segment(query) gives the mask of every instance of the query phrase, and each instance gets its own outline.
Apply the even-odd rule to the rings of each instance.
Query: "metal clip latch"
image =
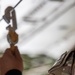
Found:
[[[11,13],[11,10],[14,8],[10,6],[8,7],[7,7],[5,11],[5,15],[3,17],[5,20],[9,25],[6,29],[9,30],[7,37],[7,39],[10,44],[11,46],[11,44],[15,45],[18,41],[18,34],[14,31],[17,29],[17,25],[16,18],[15,10],[14,9]],[[12,26],[8,23],[10,23],[11,20],[12,22]]]

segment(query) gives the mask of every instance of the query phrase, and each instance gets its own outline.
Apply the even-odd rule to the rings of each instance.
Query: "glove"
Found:
[[[22,73],[23,69],[23,62],[18,49],[16,45],[14,48],[14,54],[11,50],[11,48],[6,49],[5,53],[3,54],[1,66],[1,75],[5,75],[8,71],[15,69],[21,71]]]

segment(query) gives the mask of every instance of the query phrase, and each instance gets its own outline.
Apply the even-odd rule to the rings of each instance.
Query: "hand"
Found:
[[[22,72],[23,68],[23,62],[20,54],[17,47],[15,45],[14,50],[14,55],[11,51],[11,48],[6,49],[5,53],[3,55],[2,59],[2,63],[1,68],[2,66],[1,70],[3,74],[1,75],[5,75],[6,72],[13,69],[16,69]]]

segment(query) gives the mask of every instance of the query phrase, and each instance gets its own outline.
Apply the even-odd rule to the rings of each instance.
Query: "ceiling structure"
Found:
[[[36,0],[24,0],[18,5],[20,6],[17,6],[15,10],[16,10],[17,19],[18,27],[17,32],[19,35],[19,40],[18,44],[17,44],[22,55],[23,54],[27,54],[31,56],[35,56],[39,54],[47,54],[45,55],[50,56],[54,58],[57,58],[64,52],[71,49],[74,45],[75,46],[75,16],[74,12],[75,14],[75,1],[73,0],[40,0],[42,1]],[[7,25],[3,19],[1,22],[0,20],[0,31],[1,29],[0,36],[0,51],[3,52],[4,52],[7,47],[9,47],[9,45],[7,41],[6,36],[8,31],[6,29]],[[15,6],[15,4],[20,0],[17,0],[14,2],[10,0],[4,0],[0,1],[0,19],[4,13],[5,8],[9,6]]]

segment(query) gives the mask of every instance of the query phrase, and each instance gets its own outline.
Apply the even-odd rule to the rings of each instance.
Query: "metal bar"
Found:
[[[20,0],[13,8],[10,12],[11,12],[20,4],[22,0]]]
[[[12,8],[14,9],[20,4],[22,0],[21,0]]]

